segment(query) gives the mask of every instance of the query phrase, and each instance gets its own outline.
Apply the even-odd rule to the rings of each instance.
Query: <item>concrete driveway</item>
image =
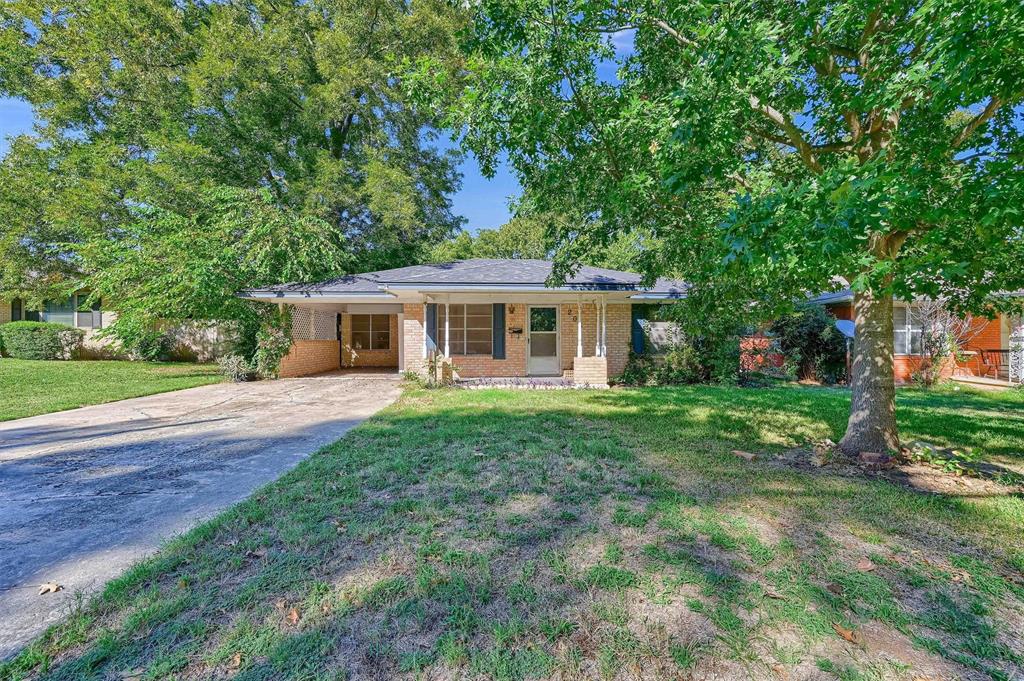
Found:
[[[393,374],[338,374],[246,384],[219,384],[0,423],[0,660],[9,656],[69,611],[77,595],[97,589],[138,560],[154,552],[162,542],[249,495],[256,488],[275,479],[322,446],[337,440],[348,430],[395,400],[399,393],[398,377]],[[37,595],[39,584],[55,581],[64,588],[58,594]]]

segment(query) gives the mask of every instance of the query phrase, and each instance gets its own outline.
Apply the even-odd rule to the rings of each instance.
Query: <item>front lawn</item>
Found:
[[[410,390],[400,401],[250,499],[192,532],[107,586],[103,594],[0,669],[0,677],[81,678],[624,678],[1018,678],[1024,667],[1024,499],[1012,493],[940,495],[834,468],[793,467],[793,448],[841,434],[849,394],[838,390],[786,386],[762,390],[694,388],[548,392]],[[1024,393],[900,392],[899,417],[906,437],[974,448],[984,459],[1018,469],[1024,458]],[[734,448],[760,455],[754,462],[734,455]]]
[[[129,398],[176,390],[219,382],[221,378],[215,366],[186,363],[107,361],[55,361],[5,359],[0,359],[0,421],[8,420]]]

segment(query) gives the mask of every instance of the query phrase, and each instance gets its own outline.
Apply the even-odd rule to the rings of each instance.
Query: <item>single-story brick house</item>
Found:
[[[1018,383],[1024,382],[1024,318],[999,313],[993,320],[979,319],[977,332],[969,342],[963,362],[949,362],[945,370],[947,376],[972,376]],[[921,361],[921,341],[923,330],[920,316],[914,314],[915,303],[894,299],[894,376],[898,383],[908,382]],[[852,289],[845,288],[839,291],[822,294],[811,299],[811,303],[823,305],[837,319],[853,320],[854,316]],[[1000,294],[1013,297],[1024,297],[1023,290]]]
[[[644,342],[638,314],[642,304],[670,302],[686,296],[685,283],[660,278],[652,287],[642,287],[639,274],[584,266],[561,286],[548,286],[552,262],[526,259],[476,259],[440,264],[421,265],[350,275],[319,283],[291,283],[240,292],[241,297],[291,307],[294,345],[281,364],[281,376],[290,377],[319,373],[343,367],[387,367],[400,371],[427,372],[428,357],[438,353],[452,362],[459,378],[558,377],[581,384],[602,385],[623,371],[632,345]]]

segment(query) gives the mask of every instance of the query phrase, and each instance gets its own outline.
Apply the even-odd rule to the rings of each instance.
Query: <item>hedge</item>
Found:
[[[18,321],[0,325],[0,345],[7,356],[20,359],[56,360],[73,358],[82,345],[84,334],[83,330],[61,324],[27,321]]]

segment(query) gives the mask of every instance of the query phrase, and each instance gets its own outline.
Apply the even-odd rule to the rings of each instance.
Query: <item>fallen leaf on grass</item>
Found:
[[[857,570],[863,572],[873,572],[876,568],[875,564],[867,557],[862,557],[857,564],[856,567]]]
[[[286,617],[286,621],[293,626],[298,624],[300,620],[300,614],[297,608],[292,607],[289,611]]]
[[[832,626],[836,633],[841,637],[847,641],[858,645],[863,641],[862,637],[859,632],[842,627],[840,624],[834,623]]]
[[[54,582],[47,582],[40,585],[38,591],[38,595],[43,595],[51,593],[56,593],[62,590],[63,587],[61,585]]]
[[[236,669],[240,668],[241,664],[241,652],[235,652],[230,659],[228,665],[230,669]]]
[[[785,668],[781,664],[776,664],[771,667],[776,676],[784,681],[788,681],[789,675]]]
[[[757,456],[756,454],[740,450],[733,450],[732,453],[736,456],[744,459],[748,461],[752,461],[756,460]]]

